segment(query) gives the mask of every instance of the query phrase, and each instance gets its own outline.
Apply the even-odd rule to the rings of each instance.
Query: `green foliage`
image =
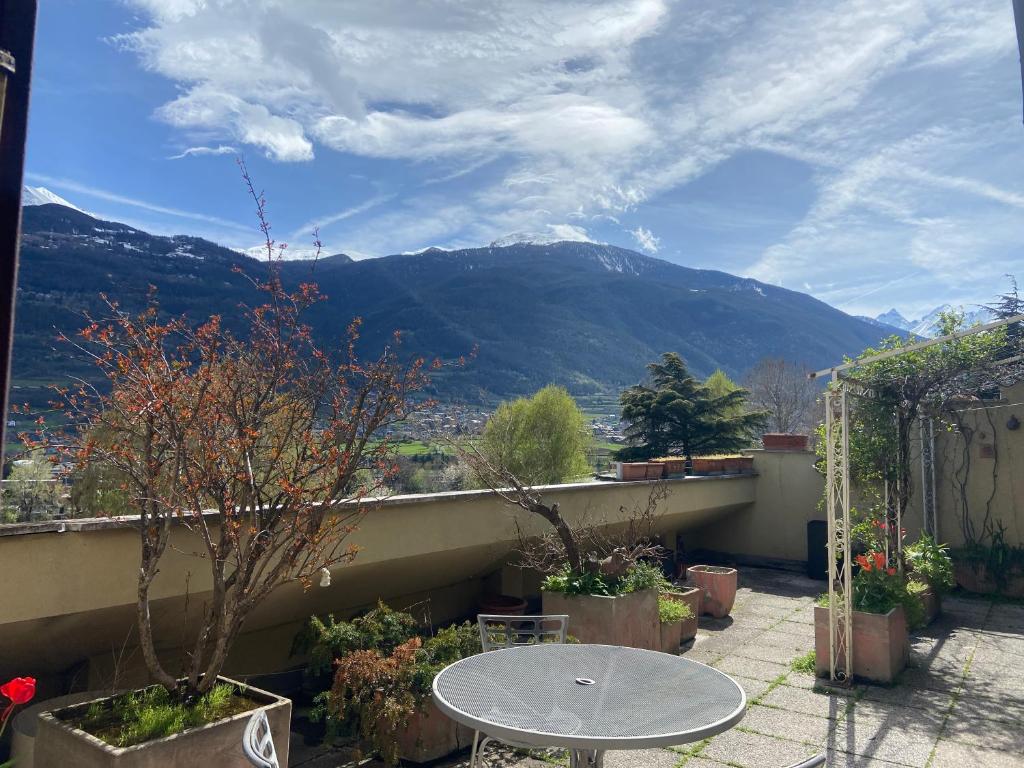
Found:
[[[929,585],[921,581],[912,579],[905,581],[903,590],[898,600],[903,606],[907,624],[910,630],[915,630],[925,626],[925,609],[922,597],[924,593],[931,589]]]
[[[743,389],[740,385],[727,376],[723,370],[717,369],[705,380],[704,385],[713,397],[719,398],[724,397],[738,390]],[[743,404],[738,404],[732,408],[727,412],[732,415],[737,415],[742,413],[744,409]]]
[[[985,545],[973,541],[955,552],[955,558],[969,564],[975,568],[983,568],[987,577],[992,579],[999,590],[1004,590],[1011,576],[1024,573],[1024,545],[1011,545],[1006,542],[1004,525],[998,520],[991,535],[991,544]]]
[[[335,660],[357,650],[375,649],[386,655],[391,654],[395,648],[415,635],[418,627],[416,620],[408,613],[395,611],[379,600],[377,607],[350,621],[338,621],[330,614],[324,620],[313,615],[295,638],[292,649],[292,655],[309,654],[309,663],[306,671],[307,679],[321,678],[332,673]]]
[[[658,600],[659,619],[661,623],[671,623],[692,618],[693,614],[690,607],[687,603],[662,596],[660,596]]]
[[[860,569],[853,578],[852,589],[852,606],[854,610],[870,613],[886,614],[902,601],[906,589],[903,580],[898,574],[896,569],[887,565],[884,553],[877,551],[855,557]]]
[[[765,420],[763,412],[743,412],[748,392],[739,387],[720,395],[691,375],[682,359],[676,353],[664,353],[660,363],[649,363],[650,383],[633,386],[623,392],[620,399],[626,436],[631,445],[619,451],[617,457],[623,460],[643,459],[671,455],[691,456],[733,452],[750,446]]]
[[[589,472],[588,452],[593,441],[585,416],[575,401],[563,387],[547,386],[529,398],[521,398],[501,404],[487,423],[479,445],[480,452],[495,466],[502,467],[526,484],[553,484],[580,478]]]
[[[937,544],[930,535],[922,533],[918,541],[904,548],[906,562],[914,576],[921,578],[939,592],[946,591],[955,586],[955,582],[952,560],[949,555],[947,544]]]
[[[815,650],[811,650],[801,656],[791,661],[790,668],[795,672],[813,675],[815,674],[816,654]]]
[[[43,519],[51,517],[60,507],[62,486],[54,479],[51,463],[40,455],[33,455],[28,458],[15,463],[3,485],[2,497],[3,522],[27,521],[31,519]]]
[[[573,595],[590,595],[611,596],[649,589],[668,590],[671,586],[657,565],[641,561],[630,567],[622,577],[618,579],[597,572],[587,571],[580,573],[573,572],[567,567],[560,571],[547,576],[542,583],[542,590]]]
[[[218,684],[191,703],[183,700],[160,685],[115,697],[109,700],[93,703],[76,726],[114,746],[126,747],[162,738],[225,718],[252,708],[255,703],[240,695],[235,686],[228,684]]]

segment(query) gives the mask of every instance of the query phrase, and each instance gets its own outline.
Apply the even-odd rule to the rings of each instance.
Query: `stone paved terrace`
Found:
[[[813,600],[824,585],[787,572],[743,568],[740,589],[732,616],[724,620],[701,619],[699,635],[684,655],[726,671],[744,686],[751,704],[739,726],[707,741],[675,748],[607,753],[606,768],[781,768],[825,749],[829,768],[860,766],[867,768],[1006,768],[1024,765],[1024,605],[954,597],[944,599],[944,616],[912,639],[911,665],[895,687],[863,686],[829,693],[812,675],[792,670],[791,663],[813,648]],[[294,744],[292,768],[333,768],[347,764],[338,752]],[[505,768],[539,768],[566,761],[560,753],[528,756],[490,751],[490,765]],[[436,768],[456,768],[468,765],[467,754],[439,763]]]

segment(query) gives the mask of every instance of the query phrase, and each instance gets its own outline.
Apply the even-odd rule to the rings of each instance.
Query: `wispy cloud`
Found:
[[[93,198],[132,207],[151,212],[188,220],[202,222],[241,231],[251,232],[253,227],[210,215],[156,204],[143,200],[114,193],[72,180],[28,171],[27,177],[34,181],[52,186],[59,189],[89,196]]]
[[[201,146],[190,147],[178,154],[167,157],[172,160],[181,159],[192,156],[204,156],[234,154],[238,154],[238,152],[234,147],[226,145],[220,145],[215,147]]]
[[[646,252],[653,254],[658,252],[660,240],[649,229],[639,226],[637,228],[630,231],[640,248]]]
[[[363,214],[393,199],[394,194],[383,194],[372,197],[361,203],[347,208],[332,214],[328,214],[308,221],[296,229],[292,235],[293,240],[309,235],[315,230],[323,231],[335,223]]]

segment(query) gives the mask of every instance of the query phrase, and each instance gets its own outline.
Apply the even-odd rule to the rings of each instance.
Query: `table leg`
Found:
[[[570,750],[570,768],[603,768],[603,762],[604,750]]]

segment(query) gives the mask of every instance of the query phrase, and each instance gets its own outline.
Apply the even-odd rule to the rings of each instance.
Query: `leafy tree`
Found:
[[[767,414],[766,428],[771,432],[788,433],[811,429],[820,419],[816,406],[820,387],[806,375],[808,370],[779,358],[764,358],[747,374],[746,387],[750,392],[750,402],[756,408],[764,410]]]
[[[723,397],[741,388],[741,386],[730,378],[720,369],[716,369],[704,382],[710,393],[715,397]],[[738,404],[729,410],[730,413],[740,414],[744,409],[742,404]]]
[[[3,486],[3,522],[16,522],[20,520],[28,520],[34,516],[51,516],[60,506],[61,485],[54,478],[51,463],[43,458],[34,455],[29,458],[15,462]]]
[[[682,455],[689,459],[696,455],[735,451],[749,446],[765,420],[763,412],[746,412],[744,407],[749,393],[740,387],[719,396],[689,373],[683,360],[675,353],[664,353],[661,362],[649,363],[650,383],[632,386],[621,394],[622,420],[627,424],[625,434],[631,445],[619,451],[616,456],[621,459],[644,459],[667,455]]]
[[[503,467],[523,483],[530,485],[559,483],[575,479],[587,474],[590,468],[586,455],[592,439],[585,416],[575,401],[564,388],[552,385],[542,389],[529,398],[521,398],[501,404],[486,424],[481,440],[481,451],[493,465]]]

